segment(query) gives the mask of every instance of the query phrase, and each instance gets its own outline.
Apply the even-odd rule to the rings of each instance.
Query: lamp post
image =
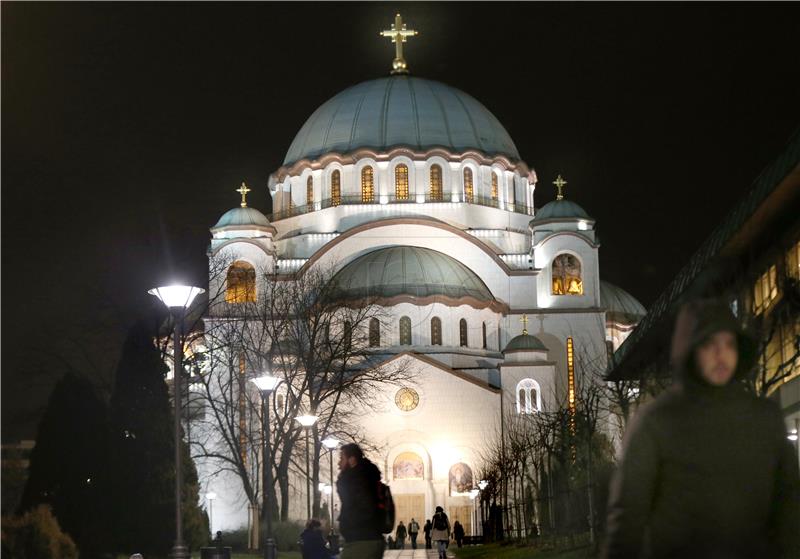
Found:
[[[213,528],[213,501],[217,498],[217,494],[214,492],[209,492],[206,494],[206,498],[209,504],[209,530],[213,536],[214,533]]]
[[[480,522],[480,535],[484,537],[484,508],[483,504],[482,493],[488,485],[488,480],[480,480],[478,483],[478,487],[481,492],[480,511],[481,509]]]
[[[307,492],[307,518],[311,519],[311,486],[309,440],[309,429],[319,420],[318,416],[312,415],[302,415],[295,418],[305,429],[306,454]]]
[[[272,481],[270,435],[269,406],[269,396],[275,389],[279,381],[278,378],[266,374],[250,380],[258,387],[262,397],[263,439],[262,466],[262,514],[264,525],[264,559],[275,559],[275,543],[272,537],[272,528],[267,497],[269,488],[273,485]]]
[[[175,479],[176,537],[171,556],[175,559],[188,559],[189,553],[183,542],[183,534],[181,505],[182,481],[181,450],[181,374],[183,366],[183,324],[186,310],[191,304],[195,297],[205,291],[201,288],[181,285],[172,285],[152,288],[148,293],[155,296],[169,309],[175,323],[174,334],[174,361],[173,368],[175,463],[176,470]]]
[[[330,487],[331,487],[329,508],[330,516],[330,533],[332,536],[335,532],[334,527],[334,499],[333,494],[334,480],[333,457],[334,452],[340,443],[340,441],[330,436],[321,441],[329,452],[330,464]]]

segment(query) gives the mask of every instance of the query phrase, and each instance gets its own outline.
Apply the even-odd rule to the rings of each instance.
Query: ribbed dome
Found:
[[[556,219],[568,219],[572,218],[581,219],[591,219],[584,209],[577,204],[566,199],[552,201],[548,203],[536,212],[532,222]]]
[[[230,226],[247,226],[249,225],[269,228],[270,224],[267,218],[257,209],[249,207],[237,207],[228,211],[222,216],[214,227],[214,229]]]
[[[503,352],[524,350],[535,351],[547,351],[547,347],[536,337],[528,334],[522,334],[513,338],[509,342]]]
[[[518,161],[519,154],[510,136],[494,115],[478,101],[464,92],[441,83],[420,78],[400,75],[362,82],[343,91],[320,106],[307,120],[294,139],[284,159],[284,166],[305,158],[314,159],[329,152],[348,153],[360,148],[370,148],[385,152],[389,147],[404,146],[421,150],[440,146],[458,152],[473,148],[489,155],[502,154]]]
[[[631,295],[621,288],[600,279],[600,298],[601,306],[605,308],[607,313],[607,318],[620,321],[634,323],[638,322],[647,312],[643,305]]]
[[[347,298],[376,297],[392,297],[400,295],[406,295],[420,298],[439,295],[456,299],[464,297],[472,297],[482,301],[490,302],[494,300],[490,291],[478,276],[467,267],[448,255],[426,248],[406,246],[395,246],[376,250],[361,256],[348,264],[334,276],[332,282],[338,294]]]

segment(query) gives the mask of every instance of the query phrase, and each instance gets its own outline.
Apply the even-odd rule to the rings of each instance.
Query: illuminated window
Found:
[[[471,168],[465,168],[463,176],[464,182],[464,187],[465,201],[471,203],[474,201],[474,195],[473,174]]]
[[[497,202],[498,198],[498,178],[496,173],[492,172],[491,175],[491,199]]]
[[[552,267],[552,295],[583,295],[583,289],[581,271],[581,264],[577,257],[569,254],[560,254],[554,259]]]
[[[314,200],[313,179],[310,175],[307,180],[307,199],[306,203],[309,205],[313,204]]]
[[[786,263],[788,276],[800,280],[800,239],[788,250],[787,254]]]
[[[440,318],[434,316],[431,320],[431,345],[442,345],[442,326]]]
[[[430,169],[430,200],[435,201],[443,201],[442,173],[442,168],[438,165],[432,165]]]
[[[376,318],[371,318],[369,324],[369,347],[376,347],[380,346],[380,321]]]
[[[786,375],[782,382],[785,382],[792,379],[800,374],[800,318],[795,317],[795,320],[787,322],[781,325],[780,331],[781,345],[781,363],[786,364],[781,372],[782,376]]]
[[[227,303],[243,303],[256,301],[256,291],[255,270],[253,266],[247,262],[241,261],[237,261],[232,264],[227,273],[227,281],[225,299]]]
[[[331,204],[334,206],[338,206],[341,202],[341,175],[339,170],[334,170],[331,176]]]
[[[777,279],[777,267],[773,265],[756,280],[754,288],[753,313],[759,314],[766,310],[769,306],[778,296]]]
[[[467,321],[462,318],[459,323],[459,327],[460,345],[462,347],[468,347],[468,342]]]
[[[527,378],[520,381],[517,385],[517,395],[516,408],[518,414],[528,414],[541,411],[541,392],[540,385],[533,379]]]
[[[397,200],[408,200],[409,196],[409,182],[408,167],[404,164],[400,164],[395,167],[395,196]]]
[[[400,345],[411,345],[412,342],[411,337],[411,322],[409,317],[404,316],[399,320],[400,340]]]
[[[485,322],[483,322],[482,327],[482,345],[483,349],[487,349],[488,345],[487,344],[487,327]]]
[[[362,203],[372,203],[374,200],[374,173],[372,167],[367,166],[362,169],[361,176],[361,185]]]
[[[574,363],[574,346],[572,337],[568,337],[566,346],[567,352],[567,365],[568,387],[568,409],[570,413],[570,430],[574,435],[575,427],[576,397],[575,372]]]

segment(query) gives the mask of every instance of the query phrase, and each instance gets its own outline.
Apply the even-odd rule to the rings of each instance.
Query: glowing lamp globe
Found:
[[[268,375],[264,375],[254,378],[249,381],[256,385],[259,390],[263,392],[270,392],[274,390],[279,382],[279,378]]]
[[[153,288],[147,292],[157,297],[169,308],[188,308],[191,304],[197,295],[205,292],[203,288],[181,285],[172,285]]]
[[[332,450],[336,448],[337,448],[340,443],[340,441],[332,437],[327,437],[321,441],[322,443],[327,449]]]
[[[318,420],[318,416],[312,415],[302,415],[295,418],[303,427],[310,427],[314,425]]]

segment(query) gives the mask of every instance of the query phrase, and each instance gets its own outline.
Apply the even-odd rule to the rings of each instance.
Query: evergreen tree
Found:
[[[124,344],[115,382],[111,403],[111,427],[110,438],[112,482],[109,486],[109,496],[115,505],[111,520],[113,525],[111,531],[117,551],[166,556],[174,543],[175,530],[174,501],[175,474],[173,417],[168,389],[165,379],[167,368],[153,342],[153,333],[142,322],[132,328]],[[189,457],[187,445],[182,443],[183,463],[183,503],[184,543],[192,548],[202,544],[208,532],[202,512],[198,506],[198,484],[196,471]]]
[[[41,504],[49,504],[62,529],[69,535],[78,547],[83,558],[92,558],[106,550],[108,542],[102,477],[107,468],[107,407],[98,396],[90,382],[71,373],[64,376],[56,385],[39,426],[36,445],[31,454],[30,474],[20,505],[21,513],[30,510]]]

